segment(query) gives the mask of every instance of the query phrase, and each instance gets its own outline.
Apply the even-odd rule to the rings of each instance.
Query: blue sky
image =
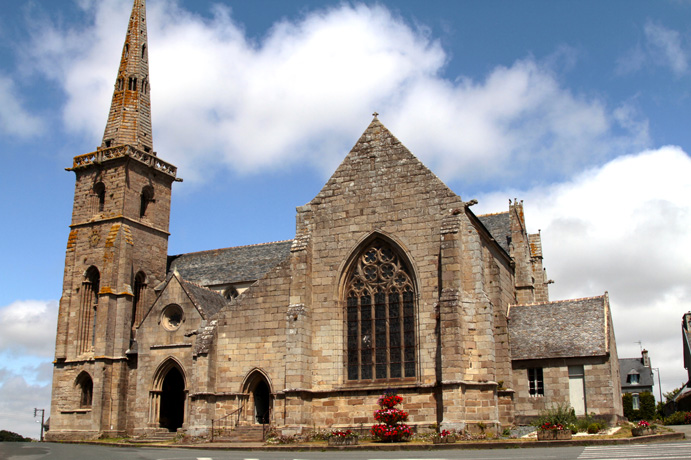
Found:
[[[368,124],[374,111],[405,145],[464,199],[478,198],[477,213],[506,211],[510,197],[524,200],[529,230],[541,230],[552,299],[610,294],[620,357],[638,357],[640,340],[660,372],[665,393],[685,382],[679,324],[690,297],[691,211],[687,197],[691,194],[691,1],[458,1],[396,2],[148,0],[148,18],[154,147],[161,158],[177,165],[184,182],[174,186],[169,247],[170,254],[293,238],[295,208],[313,198]],[[93,151],[101,141],[132,1],[128,0],[84,0],[4,2],[0,24],[0,184],[2,225],[0,283],[0,427],[37,437],[33,407],[48,407],[55,324],[74,189],[74,174],[64,171],[74,156]]]

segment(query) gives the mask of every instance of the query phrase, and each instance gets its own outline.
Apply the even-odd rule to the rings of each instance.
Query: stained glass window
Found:
[[[415,294],[409,268],[391,246],[381,239],[375,239],[358,257],[346,283],[346,304],[347,380],[368,380],[391,379],[416,376]]]

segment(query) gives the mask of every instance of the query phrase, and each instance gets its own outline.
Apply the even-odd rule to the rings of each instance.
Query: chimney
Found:
[[[642,353],[642,364],[646,367],[650,368],[651,366],[650,360],[648,355],[648,351],[644,349],[641,353]]]

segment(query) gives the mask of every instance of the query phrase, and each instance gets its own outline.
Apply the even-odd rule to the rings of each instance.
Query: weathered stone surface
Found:
[[[390,389],[400,393],[412,424],[423,427],[438,423],[447,428],[495,429],[532,415],[549,404],[567,400],[569,392],[568,365],[583,365],[589,410],[614,416],[621,413],[616,352],[609,313],[598,315],[569,300],[580,325],[575,335],[566,332],[574,323],[564,315],[552,318],[541,310],[549,300],[539,235],[527,234],[522,202],[511,201],[508,211],[482,217],[429,170],[375,117],[314,200],[297,208],[295,237],[288,241],[167,256],[171,185],[176,175],[175,167],[156,158],[151,150],[148,89],[138,84],[147,80],[145,32],[136,39],[128,35],[118,76],[136,75],[138,87],[116,88],[103,146],[95,153],[75,157],[72,169],[76,175],[73,219],[67,243],[63,292],[58,323],[50,437],[54,439],[95,437],[102,433],[144,434],[181,428],[191,434],[208,434],[212,424],[221,429],[239,424],[273,423],[291,434],[315,427],[359,428],[372,423],[379,395]],[[528,396],[527,367],[544,367],[544,398]],[[145,24],[144,0],[135,0],[129,31],[141,31]],[[532,345],[551,337],[560,345],[557,356]],[[140,110],[135,118],[118,117],[122,108]],[[529,330],[533,320],[541,324],[539,332]],[[583,336],[593,339],[586,345],[578,345]]]

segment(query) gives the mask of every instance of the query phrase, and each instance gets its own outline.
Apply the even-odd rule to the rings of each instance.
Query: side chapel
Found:
[[[578,414],[592,413],[615,420],[623,416],[617,352],[607,294],[589,298],[550,302],[539,234],[527,233],[522,201],[509,201],[508,211],[478,216],[470,208],[476,201],[464,201],[428,169],[375,117],[316,197],[297,209],[295,236],[290,240],[169,256],[167,250],[172,185],[178,180],[176,167],[162,160],[153,150],[145,0],[134,1],[102,144],[93,152],[75,157],[71,168],[76,180],[57,330],[49,439],[81,439],[107,435],[144,435],[166,430],[206,436],[212,426],[230,428],[270,423],[285,433],[298,433],[314,427],[357,427],[372,424],[378,396],[388,389],[398,391],[415,427],[476,428],[479,423],[496,430],[525,422],[553,404],[571,404]]]

